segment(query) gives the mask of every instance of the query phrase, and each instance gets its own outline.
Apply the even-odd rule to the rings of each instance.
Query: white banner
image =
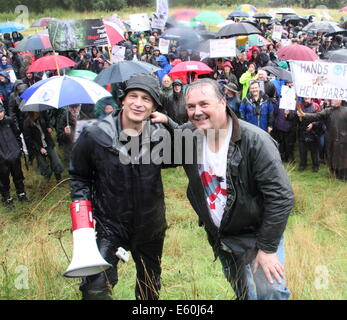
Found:
[[[146,31],[150,30],[150,24],[148,15],[145,13],[141,13],[143,14],[133,14],[129,15],[131,29],[135,32]]]
[[[125,52],[126,48],[122,46],[118,46],[116,45],[112,47],[112,62],[117,63],[115,62],[123,61],[125,56]]]
[[[167,39],[160,38],[159,41],[159,47],[158,45],[161,54],[168,54],[169,50],[170,40],[165,40]]]
[[[325,99],[347,100],[347,64],[336,63],[320,61],[313,62],[303,61],[290,61],[291,72],[297,96],[302,97]]]
[[[164,29],[168,16],[169,9],[168,2],[167,0],[157,0],[156,3],[156,11],[152,16],[152,20],[151,27],[154,29]]]
[[[235,38],[231,38],[229,39],[211,39],[210,42],[210,58],[231,57],[235,57],[236,55],[236,40]]]
[[[282,36],[283,28],[281,25],[277,25],[275,24],[273,28],[272,37],[273,40],[278,40],[280,41]]]

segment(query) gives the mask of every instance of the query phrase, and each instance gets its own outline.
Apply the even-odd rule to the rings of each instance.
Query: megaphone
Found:
[[[72,260],[68,268],[63,275],[70,278],[79,277],[83,277],[98,274],[112,266],[104,260],[99,251],[97,246],[92,213],[92,208],[91,201],[81,200],[70,203],[70,213],[72,222],[73,240],[73,255]]]

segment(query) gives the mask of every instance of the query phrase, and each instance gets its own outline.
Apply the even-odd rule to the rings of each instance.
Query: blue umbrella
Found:
[[[102,98],[110,96],[112,95],[102,87],[92,81],[80,77],[66,76],[55,76],[38,82],[33,85],[24,92],[20,97],[25,101],[20,107],[21,111],[36,111],[38,112],[50,109],[56,108],[56,109],[75,104],[94,104]]]
[[[20,31],[26,29],[26,27],[25,26],[21,24],[16,22],[11,22],[11,21],[9,22],[1,23],[0,26],[0,33],[9,33],[17,31]]]

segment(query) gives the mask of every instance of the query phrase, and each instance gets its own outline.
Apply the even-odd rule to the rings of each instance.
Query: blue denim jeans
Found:
[[[223,272],[227,279],[229,281],[239,300],[289,300],[290,292],[286,285],[285,281],[282,277],[280,285],[274,277],[272,285],[267,279],[263,271],[261,266],[258,267],[257,272],[253,275],[253,268],[255,260],[248,264],[243,264],[242,261],[238,260],[229,252],[222,250],[220,250],[219,258],[222,264]],[[282,237],[276,253],[278,258],[283,266],[285,261],[284,248],[284,238]]]

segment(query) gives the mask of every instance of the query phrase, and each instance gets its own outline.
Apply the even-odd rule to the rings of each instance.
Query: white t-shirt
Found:
[[[204,189],[211,217],[215,225],[219,228],[223,216],[227,198],[226,172],[227,166],[227,162],[228,148],[232,133],[232,119],[230,118],[227,134],[222,146],[217,153],[211,151],[207,143],[207,138],[205,134],[203,145],[203,149],[202,164],[199,165],[199,173]]]

